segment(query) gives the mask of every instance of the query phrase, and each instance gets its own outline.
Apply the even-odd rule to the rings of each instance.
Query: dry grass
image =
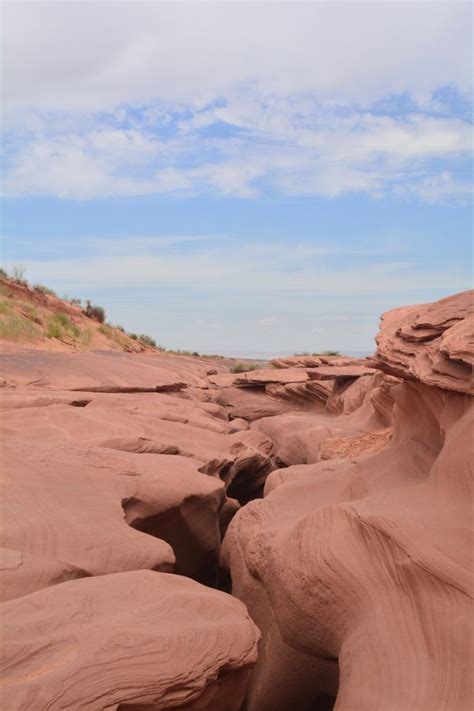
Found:
[[[62,341],[65,338],[71,338],[75,340],[81,336],[81,331],[67,315],[62,313],[57,313],[50,317],[47,328],[46,334],[48,338],[54,338]]]
[[[29,319],[19,314],[13,313],[14,312],[3,311],[3,316],[0,320],[0,339],[4,339],[8,341],[17,342],[28,341],[35,340],[41,336],[40,332]]]

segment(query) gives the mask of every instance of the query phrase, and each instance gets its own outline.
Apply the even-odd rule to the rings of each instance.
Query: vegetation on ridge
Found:
[[[83,307],[81,299],[67,296],[60,298],[55,291],[42,284],[29,285],[25,277],[26,269],[24,265],[14,265],[8,272],[0,268],[0,291],[3,297],[0,303],[0,339],[13,342],[35,343],[47,340],[61,342],[72,348],[111,348],[112,350],[137,351],[161,349],[151,336],[128,334],[123,327],[110,325],[106,320],[106,313],[104,308],[87,300]]]

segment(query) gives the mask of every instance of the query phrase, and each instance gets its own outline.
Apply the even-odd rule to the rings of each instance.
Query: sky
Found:
[[[429,301],[472,287],[472,5],[467,2],[225,2],[96,2],[4,2],[2,9],[2,261],[6,268],[23,263],[29,283],[43,283],[64,295],[90,299],[105,307],[110,322],[153,336],[163,346],[209,353],[270,354],[336,349],[346,352],[372,352],[381,312],[403,305]]]

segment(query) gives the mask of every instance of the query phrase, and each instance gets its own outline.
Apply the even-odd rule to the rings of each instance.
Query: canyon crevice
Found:
[[[85,352],[65,353],[2,347],[1,427],[3,484],[0,565],[4,683],[0,696],[3,708],[13,711],[75,710],[314,711],[467,711],[472,708],[472,605],[473,319],[473,292],[465,292],[430,304],[396,309],[383,316],[374,356],[364,359],[324,355],[282,358],[251,372],[231,373],[226,361],[156,353]]]

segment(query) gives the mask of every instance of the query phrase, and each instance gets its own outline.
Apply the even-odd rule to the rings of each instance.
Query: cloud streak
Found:
[[[227,126],[234,130],[245,128],[244,135],[236,133],[227,139],[200,136],[201,125],[188,126],[184,135],[171,115],[167,130],[172,136],[165,139],[148,130],[142,133],[136,130],[103,128],[84,134],[68,134],[40,137],[32,136],[18,150],[12,149],[4,188],[8,196],[53,195],[65,198],[89,199],[100,197],[157,194],[175,194],[185,196],[213,194],[253,199],[272,191],[288,195],[321,195],[336,197],[347,192],[366,192],[376,197],[386,194],[415,194],[424,199],[434,200],[459,196],[469,192],[469,185],[455,178],[449,170],[450,162],[469,158],[472,148],[472,129],[466,122],[456,118],[432,117],[417,113],[401,119],[359,112],[343,117],[325,112],[324,119],[316,119],[313,114],[301,116],[297,105],[278,116],[276,112],[260,106],[251,116],[227,118]],[[265,114],[271,111],[272,120],[267,122]],[[227,115],[219,110],[219,120]]]
[[[239,249],[237,245],[229,245],[220,249],[199,248],[183,254],[121,254],[49,261],[31,261],[27,264],[29,277],[35,281],[43,281],[57,288],[75,289],[166,288],[201,290],[212,292],[233,291],[239,293],[280,293],[337,296],[355,294],[368,294],[380,292],[402,292],[416,282],[417,289],[429,289],[434,283],[439,288],[455,291],[465,288],[465,277],[460,271],[452,270],[421,269],[422,265],[407,260],[381,259],[374,263],[347,263],[342,265],[324,256],[324,250],[314,252],[313,256],[295,250],[291,244],[270,250],[266,244],[259,254],[258,245],[248,250]],[[334,256],[329,249],[327,254]]]
[[[471,189],[464,175],[472,150],[472,129],[468,111],[460,111],[471,91],[469,8],[468,3],[129,3],[8,3],[5,10],[4,122],[6,126],[4,192],[9,197],[40,195],[82,200],[143,195],[220,196],[250,199],[298,195],[336,197],[349,193],[437,202],[466,201]]]

